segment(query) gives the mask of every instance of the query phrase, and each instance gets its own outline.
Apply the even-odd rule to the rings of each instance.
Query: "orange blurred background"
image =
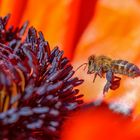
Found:
[[[29,20],[31,26],[33,26],[40,30],[44,33],[46,40],[48,40],[52,48],[57,45],[65,51],[65,55],[70,59],[75,69],[80,65],[85,62],[87,62],[87,58],[92,54],[99,55],[101,54],[109,56],[114,59],[122,59],[127,60],[139,66],[140,68],[140,1],[138,0],[68,0],[18,0],[0,0],[0,16],[4,16],[8,13],[12,13],[11,14],[9,25],[21,26],[25,20]],[[81,68],[76,73],[76,75],[85,80],[84,84],[80,86],[80,90],[84,95],[84,101],[87,103],[98,100],[101,101],[105,101],[109,106],[113,110],[127,114],[131,110],[133,110],[133,118],[138,118],[140,113],[140,93],[139,95],[140,87],[140,78],[133,79],[123,76],[122,77],[120,88],[114,91],[109,91],[104,97],[102,94],[103,87],[105,83],[105,79],[97,78],[95,84],[92,83],[93,75],[87,75],[85,71]],[[132,130],[136,128],[138,123],[133,123],[129,122],[127,117],[126,121],[124,118],[117,115],[114,117],[109,113],[113,112],[107,109],[95,112],[91,110],[91,114],[94,113],[96,117],[89,117],[89,120],[95,124],[95,126],[99,124],[97,131],[101,130],[101,133],[108,133],[112,126],[112,120],[116,119],[120,124],[114,126],[117,127],[111,131],[117,131],[121,130],[118,137],[122,135],[122,130],[120,120],[124,119],[124,121],[129,127],[133,124]],[[73,131],[69,134],[74,135],[78,133],[79,137],[83,131],[74,133],[79,129],[81,123],[85,126],[81,127],[82,128],[90,126],[88,119],[88,111],[81,111],[74,120],[75,127],[73,127]],[[100,120],[102,120],[102,114],[105,114],[108,119],[103,122],[104,126],[110,123],[109,129],[105,130],[105,127],[102,127]],[[87,121],[83,122],[82,120],[86,119],[81,117],[81,114],[87,118]],[[95,128],[91,128],[91,133],[95,132]],[[92,135],[91,138],[100,139],[96,136]],[[138,128],[134,134],[138,134],[139,130],[139,126]],[[76,120],[80,121],[76,124],[75,120]],[[127,128],[125,131],[127,132]],[[82,119],[77,118],[79,117]]]

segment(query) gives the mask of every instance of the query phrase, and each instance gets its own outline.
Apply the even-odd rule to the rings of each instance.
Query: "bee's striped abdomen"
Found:
[[[114,73],[119,74],[127,75],[127,76],[135,78],[134,77],[140,76],[140,69],[134,64],[127,62],[129,61],[121,60],[113,60],[111,66]]]

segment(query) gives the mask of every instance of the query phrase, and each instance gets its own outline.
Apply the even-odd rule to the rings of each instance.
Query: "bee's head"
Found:
[[[91,74],[95,72],[95,55],[91,55],[88,59],[88,69],[87,74]]]

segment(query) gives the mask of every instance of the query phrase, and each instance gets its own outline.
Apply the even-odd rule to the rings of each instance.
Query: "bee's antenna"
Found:
[[[80,68],[85,65],[86,65],[84,69],[85,70],[87,66],[88,63],[84,63],[78,67],[75,71],[75,72]]]

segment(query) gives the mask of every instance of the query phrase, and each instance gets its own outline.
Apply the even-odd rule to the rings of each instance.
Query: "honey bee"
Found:
[[[92,55],[88,58],[88,63],[84,63],[83,65],[88,65],[88,69],[87,74],[94,74],[93,83],[98,75],[100,78],[104,78],[106,75],[106,79],[107,81],[105,85],[103,91],[103,93],[104,95],[106,91],[107,93],[109,89],[115,90],[120,87],[120,82],[121,78],[115,75],[116,74],[126,75],[126,76],[134,78],[140,76],[140,69],[134,64],[124,60],[119,59],[117,60],[113,60],[109,57],[102,55],[98,56]],[[81,64],[80,68],[82,66]]]

